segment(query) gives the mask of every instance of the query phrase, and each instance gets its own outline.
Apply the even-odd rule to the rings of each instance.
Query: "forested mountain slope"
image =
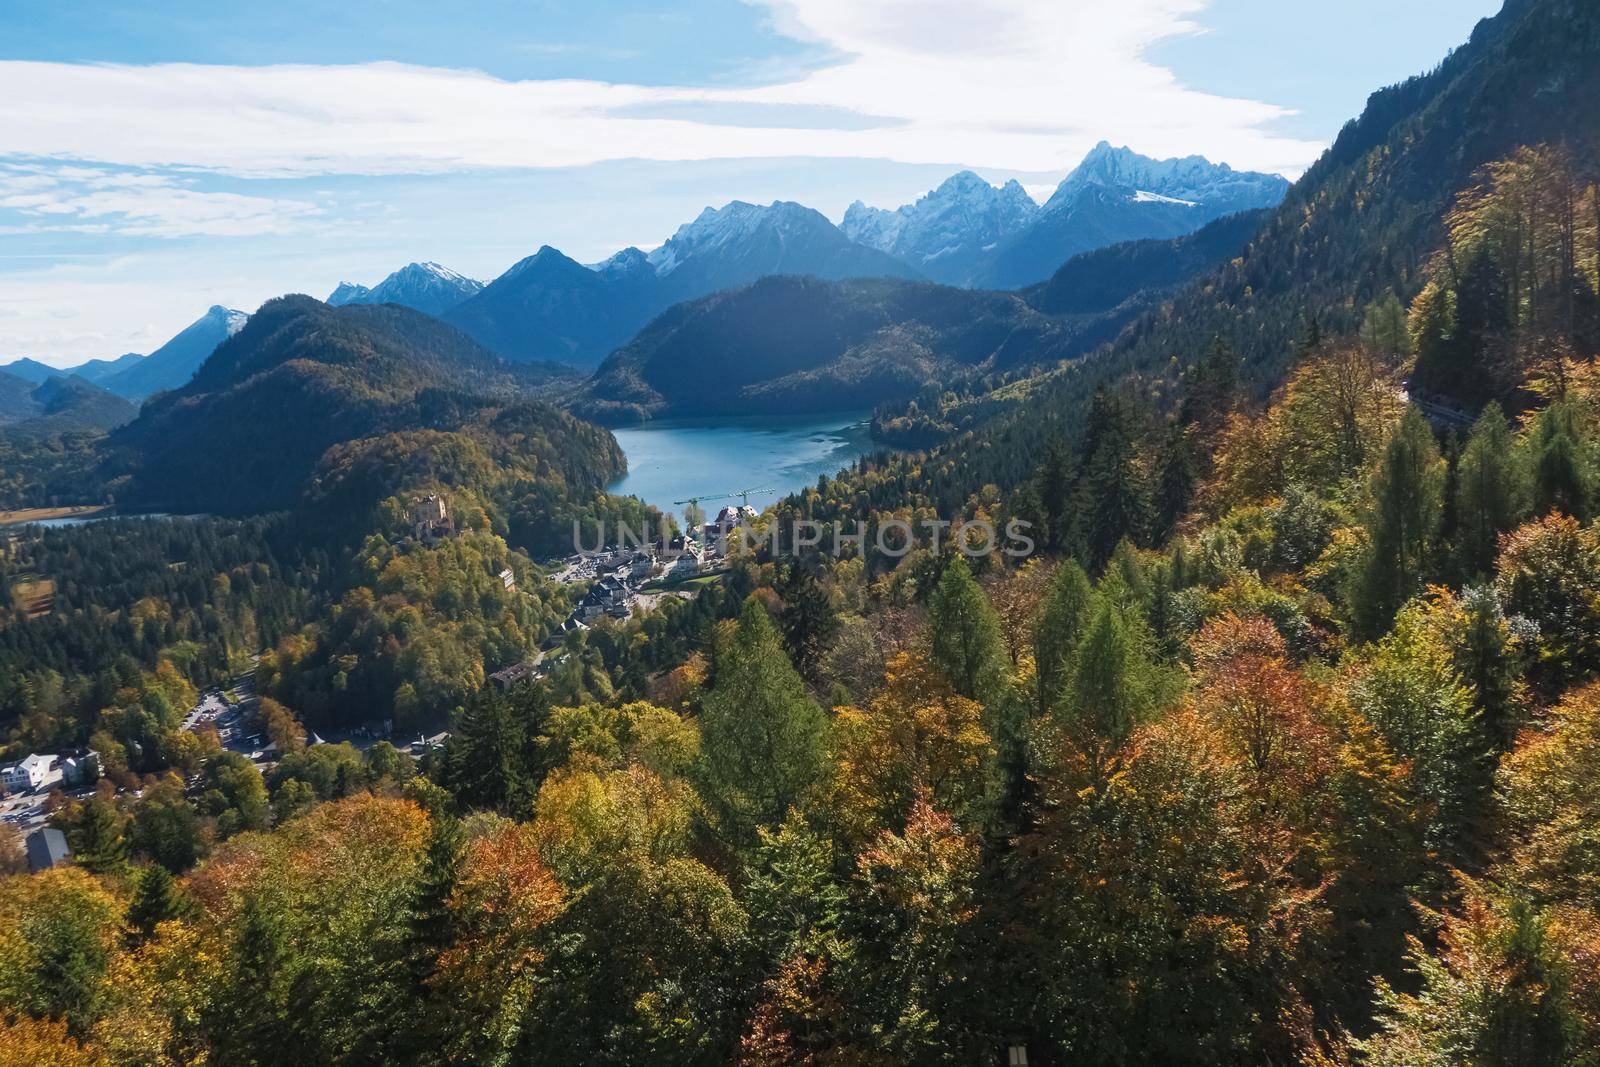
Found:
[[[252,514],[281,508],[298,497],[319,458],[329,446],[392,431],[423,428],[452,429],[487,411],[523,400],[528,387],[540,380],[542,368],[508,365],[453,328],[420,313],[394,305],[332,308],[306,296],[290,296],[267,302],[245,328],[219,348],[186,386],[149,402],[136,420],[109,438],[103,472],[121,506],[147,509]]]
[[[948,506],[958,506],[977,485],[1015,485],[1031,474],[1050,437],[1078,438],[1094,391],[1109,384],[1163,404],[1174,402],[1185,367],[1196,363],[1219,341],[1239,356],[1238,378],[1259,398],[1272,389],[1310,334],[1336,336],[1354,332],[1369,308],[1391,293],[1405,300],[1422,290],[1425,268],[1444,245],[1446,212],[1482,168],[1529,144],[1560,144],[1578,159],[1593,159],[1600,142],[1600,8],[1580,0],[1513,0],[1432,72],[1374,94],[1362,116],[1348,124],[1330,150],[1300,179],[1241,255],[1196,280],[1134,322],[1111,344],[1077,366],[1006,383],[932,416],[944,433],[976,431],[975,441],[952,440],[934,485],[919,474],[910,481]],[[926,410],[911,415],[912,422],[931,418]]]

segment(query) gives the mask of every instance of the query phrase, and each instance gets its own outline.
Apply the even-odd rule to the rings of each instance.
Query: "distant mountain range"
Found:
[[[845,410],[910,397],[928,385],[975,373],[1001,372],[1073,358],[1117,336],[1124,326],[1196,275],[1239,255],[1268,214],[1259,211],[1228,216],[1180,238],[1131,242],[1074,257],[1047,282],[1016,293],[965,289],[895,278],[829,280],[777,275],[675,306],[610,355],[574,401],[574,411],[606,424],[664,417]]]
[[[847,209],[840,230],[854,241],[882,250],[919,269],[933,280],[954,285],[972,285],[981,277],[981,265],[989,259],[994,249],[1026,230],[1039,215],[1039,207],[1016,180],[997,188],[971,171],[961,171],[915,202],[892,211],[868,206],[858,200]]]
[[[414,262],[392,273],[372,289],[349,282],[341,282],[325,301],[331,306],[393,303],[436,316],[440,316],[482,290],[483,284],[433,262]]]
[[[676,303],[776,274],[807,275],[825,279],[880,276],[919,277],[918,270],[883,252],[851,241],[821,213],[793,202],[777,202],[765,207],[736,201],[720,209],[708,208],[650,254],[631,247],[590,268],[546,245],[443,317],[490,349],[512,360],[553,359],[591,368],[656,316]]]
[[[0,431],[46,434],[68,431],[106,430],[132,419],[137,412],[132,404],[81,378],[68,374],[54,373],[37,380],[29,380],[7,371],[0,369]]]
[[[74,377],[101,387],[119,397],[136,402],[156,393],[180,387],[188,381],[219,344],[241,328],[249,316],[245,313],[216,305],[148,356],[130,352],[113,360],[93,359],[67,368],[55,368],[27,357],[0,366],[0,371],[36,384],[51,379]]]
[[[839,227],[811,208],[783,201],[763,206],[738,201],[704,211],[652,252],[628,248],[588,268],[548,246],[516,264],[498,279],[444,313],[446,319],[509,360],[556,359],[587,369],[628,341],[655,316],[676,304],[775,275],[805,275],[827,280],[873,277],[933,280],[968,287],[1012,289],[1043,281],[1076,253],[1130,240],[1184,235],[1223,215],[1277,204],[1289,184],[1280,176],[1238,172],[1197,157],[1160,161],[1102,142],[1041,207],[1014,181],[997,188],[971,172],[959,172],[914,204],[891,211],[853,204]],[[372,302],[374,295],[343,284],[329,302]]]
[[[0,365],[0,371],[37,384],[50,378],[74,375],[93,383],[100,383],[112,375],[128,369],[146,357],[137,353],[129,353],[112,360],[94,359],[66,368],[54,367],[33,359],[25,357]]]
[[[1075,254],[1131,240],[1178,237],[1228,214],[1276,206],[1290,186],[1280,175],[1236,171],[1198,156],[1158,161],[1102,140],[1062,182],[1044,205],[1036,205],[1016,181],[997,188],[970,172],[960,172],[917,201],[892,211],[854,203],[846,213],[841,228],[851,239],[891,253],[938,281],[971,287],[1014,289],[1043,281]]]
[[[590,370],[672,306],[777,275],[807,276],[827,281],[861,278],[925,279],[968,288],[1020,289],[1043,282],[1078,253],[1141,239],[1180,237],[1224,215],[1277,204],[1289,184],[1278,176],[1243,172],[1196,157],[1158,161],[1102,142],[1064,179],[1046,203],[1038,206],[1015,180],[997,188],[970,171],[957,173],[916,202],[891,211],[853,203],[838,227],[819,212],[791,201],[760,205],[738,201],[706,210],[649,253],[631,247],[587,267],[547,245],[486,285],[433,262],[408,263],[372,287],[344,281],[325,300],[331,306],[395,304],[446,320],[496,354],[515,362],[557,361]],[[248,315],[216,305],[154,353],[88,362],[62,370],[25,358],[0,369],[36,384],[69,373],[134,401],[184,386],[216,347],[243,327]],[[1149,263],[1156,274],[1187,271],[1187,263],[1176,266]]]

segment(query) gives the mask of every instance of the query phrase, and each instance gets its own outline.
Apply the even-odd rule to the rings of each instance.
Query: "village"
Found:
[[[523,682],[544,678],[561,655],[569,634],[586,631],[606,618],[620,623],[668,598],[693,598],[702,583],[726,573],[728,547],[736,530],[757,516],[749,505],[729,505],[694,530],[652,543],[609,544],[593,552],[578,552],[557,562],[549,577],[560,586],[581,591],[565,621],[528,658],[490,673],[489,681],[503,691]],[[99,754],[89,748],[62,753],[32,753],[0,769],[0,822],[16,827],[31,870],[40,870],[67,862],[72,854],[63,833],[48,824],[53,810],[67,799],[81,799],[92,793],[104,773]],[[252,670],[227,685],[206,691],[186,714],[180,728],[190,733],[211,732],[223,749],[245,756],[264,773],[279,761],[278,748],[265,735],[257,713]],[[408,517],[412,544],[430,547],[456,534],[455,516],[444,496],[430,494],[414,502]],[[308,730],[307,746],[346,741],[361,750],[392,736],[391,722],[359,726],[347,736],[326,739]],[[439,732],[399,744],[414,757],[443,746],[449,732]],[[506,568],[498,576],[508,590],[516,590],[514,574]]]
[[[549,578],[560,586],[582,591],[564,622],[529,657],[490,673],[489,680],[503,692],[520,683],[544,678],[560,655],[569,634],[588,630],[604,618],[622,622],[668,598],[692,598],[703,581],[716,579],[726,572],[728,546],[734,541],[733,533],[756,518],[755,509],[744,503],[723,507],[714,519],[700,523],[694,529],[649,543],[631,542],[603,544],[595,551],[580,551],[559,561]],[[432,493],[414,503],[410,516],[415,543],[430,545],[455,533],[455,522],[445,498]],[[515,588],[515,577],[508,569],[499,575],[508,590]]]

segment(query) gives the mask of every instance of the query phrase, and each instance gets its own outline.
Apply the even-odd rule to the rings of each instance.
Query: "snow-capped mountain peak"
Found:
[[[655,272],[646,253],[633,245],[619,251],[591,268],[601,273],[616,275],[629,275],[646,271]]]
[[[221,305],[212,305],[200,322],[213,322],[219,324],[229,338],[242,329],[249,319],[249,315],[241,311],[230,309]]]
[[[347,304],[357,302],[371,291],[369,287],[355,283],[341,280],[339,284],[324,301],[331,306],[343,306]]]
[[[1281,175],[1236,171],[1226,163],[1214,163],[1199,155],[1158,160],[1138,153],[1126,146],[1116,147],[1103,140],[1088,153],[1082,162],[1062,181],[1043,209],[1055,212],[1073,204],[1086,189],[1099,188],[1118,191],[1141,202],[1171,202],[1207,207],[1210,217],[1276,203],[1288,189],[1289,183]]]
[[[680,227],[671,238],[648,254],[647,259],[659,275],[669,275],[691,256],[706,254],[750,238],[763,229],[792,234],[819,226],[832,229],[832,224],[817,211],[794,202],[777,201],[765,206],[734,200],[720,208],[707,207],[692,221]]]
[[[889,253],[929,271],[938,280],[965,283],[975,255],[1024,229],[1038,212],[1038,206],[1015,179],[997,187],[970,170],[957,172],[918,200],[892,211],[868,206],[858,201],[847,210],[840,228],[853,240]]]
[[[376,286],[370,289],[343,281],[327,300],[330,305],[394,303],[434,315],[442,314],[474,295],[483,288],[483,284],[431,261],[411,263],[392,273]]]

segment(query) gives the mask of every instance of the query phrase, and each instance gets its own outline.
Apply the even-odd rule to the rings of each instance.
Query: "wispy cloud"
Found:
[[[66,231],[152,237],[214,236],[237,237],[293,234],[325,213],[322,205],[301,199],[272,197],[196,189],[191,181],[178,176],[145,172],[114,172],[101,169],[35,163],[27,164],[0,164],[0,210],[8,210],[30,221],[18,229],[33,232]]]
[[[1153,155],[1200,151],[1242,166],[1294,172],[1305,166],[1321,146],[1271,132],[1284,110],[1269,103],[1226,98],[1189,89],[1145,57],[1153,43],[1199,30],[1193,19],[1206,0],[1127,0],[1117,5],[1017,0],[750,0],[769,9],[779,30],[838,55],[838,62],[755,87],[661,87],[579,80],[508,81],[475,72],[379,63],[345,66],[230,67],[169,64],[142,67],[19,62],[0,62],[0,94],[16,104],[0,113],[0,143],[10,152],[148,167],[187,166],[246,176],[427,173],[477,168],[566,167],[628,157],[666,161],[762,157],[852,157],[1046,171],[1067,168],[1095,141],[1108,135]],[[764,108],[765,120],[732,125],[706,119],[720,108]],[[808,122],[787,124],[784,115],[807,115]]]

